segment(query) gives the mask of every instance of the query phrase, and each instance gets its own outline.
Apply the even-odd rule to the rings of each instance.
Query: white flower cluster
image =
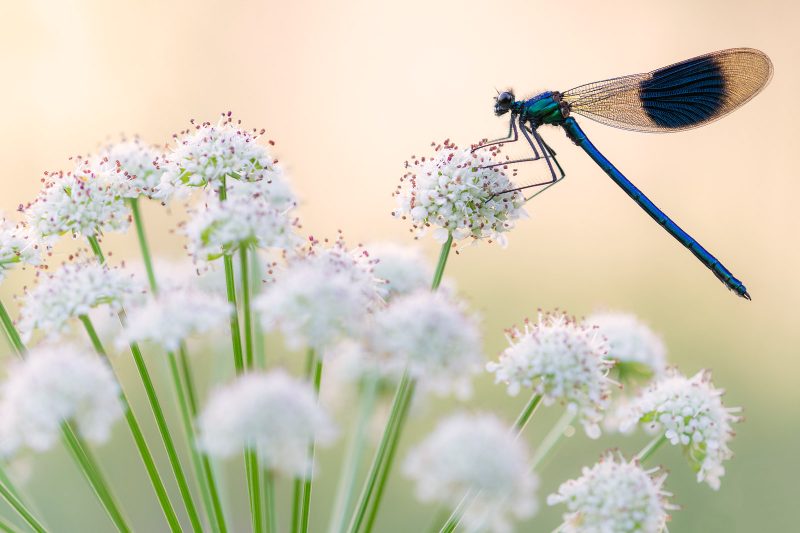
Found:
[[[438,227],[433,236],[442,243],[450,232],[457,241],[467,237],[495,239],[504,244],[506,239],[503,234],[513,228],[514,221],[526,215],[523,206],[525,198],[519,191],[503,193],[515,187],[500,167],[482,168],[496,163],[487,152],[481,151],[472,154],[469,149],[460,149],[446,142],[443,147],[439,146],[433,158],[416,158],[406,165],[409,169],[394,195],[397,199],[398,207],[393,213],[397,218],[410,218],[414,229],[421,235],[430,226]]]
[[[433,269],[423,256],[418,248],[386,242],[382,243],[371,244],[367,247],[371,257],[376,258],[377,262],[373,269],[375,277],[387,281],[380,288],[381,296],[387,300],[396,295],[407,294],[416,290],[430,287],[433,273]]]
[[[343,338],[356,336],[363,330],[367,316],[380,304],[378,289],[379,282],[372,273],[372,261],[365,258],[365,251],[358,249],[349,252],[341,238],[328,247],[324,247],[315,242],[299,257],[289,262],[287,269],[279,274],[274,283],[265,287],[253,305],[260,314],[263,326],[267,331],[281,330],[290,348],[295,349],[306,347],[322,350],[329,348]]]
[[[381,360],[386,368],[407,369],[411,376],[418,380],[423,387],[439,394],[447,394],[454,391],[458,396],[465,397],[471,393],[471,377],[479,371],[483,360],[480,334],[476,319],[467,313],[463,305],[441,294],[424,289],[407,295],[398,296],[384,309],[377,312],[366,336],[366,343],[371,354]]]
[[[28,229],[19,224],[16,224],[6,219],[0,215],[0,282],[4,279],[8,271],[12,269],[15,265],[22,263],[33,265],[38,265],[40,262],[40,249],[38,244]]]
[[[34,201],[24,208],[28,223],[40,238],[52,240],[67,233],[88,237],[111,231],[125,231],[130,223],[130,215],[123,196],[123,191],[127,190],[125,173],[114,163],[105,158],[80,158],[74,170],[68,173],[59,172],[47,176],[44,187]]]
[[[63,266],[53,274],[43,277],[35,287],[26,294],[20,314],[19,329],[25,340],[29,339],[36,328],[51,336],[65,332],[69,319],[88,314],[92,308],[106,304],[115,312],[119,311],[124,304],[142,294],[143,289],[130,275],[119,269],[108,267],[92,261],[85,263],[70,263]]]
[[[162,152],[156,147],[146,145],[138,138],[128,139],[108,146],[101,152],[101,156],[120,170],[125,178],[120,181],[119,194],[127,198],[136,198],[143,196],[152,198],[156,188],[160,183],[163,172],[161,165]]]
[[[549,505],[565,503],[569,512],[563,515],[564,524],[557,530],[567,533],[659,533],[665,530],[669,518],[668,511],[676,508],[668,503],[667,497],[671,495],[662,489],[666,475],[654,475],[656,469],[647,471],[634,462],[629,462],[608,452],[599,462],[590,468],[583,468],[581,477],[563,483],[556,493],[549,495],[547,501]]]
[[[605,336],[609,346],[608,357],[616,362],[615,369],[622,379],[641,376],[647,379],[663,375],[666,369],[666,348],[661,338],[633,314],[616,312],[597,312],[584,319],[586,324],[598,328],[601,335]]]
[[[226,177],[247,181],[269,180],[280,174],[275,161],[266,148],[257,141],[263,132],[250,131],[242,129],[227,112],[216,124],[205,122],[198,124],[192,123],[192,127],[175,136],[177,144],[166,156],[165,171],[157,191],[157,197],[163,198],[171,196],[176,190],[184,186],[200,187],[208,185],[213,188],[218,188]]]
[[[124,346],[132,342],[151,341],[157,343],[170,352],[178,349],[180,342],[190,336],[208,331],[222,324],[226,324],[231,312],[231,305],[221,296],[190,288],[172,288],[163,291],[143,305],[129,310],[127,323],[123,333],[117,341],[119,345]]]
[[[466,415],[459,414],[442,421],[424,441],[410,451],[404,465],[404,474],[415,481],[417,497],[422,501],[442,503],[454,509],[468,493],[468,505],[460,521],[468,531],[484,531],[506,532],[512,530],[509,517],[524,518],[532,516],[538,508],[534,493],[539,481],[528,467],[528,454],[521,439],[515,439],[503,422],[491,414]]]
[[[325,445],[331,442],[335,436],[335,429],[327,414],[319,407],[312,389],[307,383],[295,379],[282,371],[274,371],[266,374],[251,373],[239,378],[231,384],[213,393],[199,420],[201,446],[210,454],[225,458],[240,453],[245,449],[252,449],[256,451],[264,467],[289,476],[309,477],[312,473],[308,453],[308,446],[313,440],[318,445]]]
[[[299,243],[294,231],[299,222],[291,214],[290,209],[295,203],[293,196],[284,181],[277,178],[269,181],[252,182],[242,182],[231,188],[228,198],[222,200],[215,196],[210,197],[207,202],[197,208],[186,227],[186,233],[189,240],[189,250],[197,260],[209,261],[234,252],[243,246],[254,246],[260,248],[274,248],[291,249]]]
[[[61,424],[67,421],[73,421],[82,435],[93,442],[102,443],[108,440],[113,423],[121,417],[123,413],[119,399],[120,389],[109,366],[95,353],[69,345],[42,345],[32,350],[24,361],[11,366],[7,380],[2,386],[0,397],[0,417],[3,421],[0,437],[0,448],[7,453],[23,445],[38,451],[48,450],[59,439]]]
[[[736,414],[740,408],[726,408],[721,401],[723,390],[714,388],[709,371],[701,371],[689,379],[675,371],[671,371],[663,378],[652,384],[633,401],[623,423],[623,428],[642,422],[664,433],[671,444],[682,446],[689,463],[697,473],[697,481],[706,483],[716,491],[720,485],[720,478],[725,472],[722,463],[734,455],[727,445],[734,433],[731,424],[741,419]]]
[[[613,363],[606,358],[607,346],[605,339],[593,328],[579,323],[565,314],[540,314],[538,323],[532,324],[526,320],[523,331],[513,327],[507,335],[510,346],[501,353],[497,362],[487,363],[487,371],[495,373],[495,383],[507,383],[509,395],[517,395],[521,389],[532,388],[534,393],[542,395],[545,406],[558,401],[567,404],[568,408],[578,414],[588,436],[596,439],[600,434],[599,423],[609,402],[609,381],[606,375]]]

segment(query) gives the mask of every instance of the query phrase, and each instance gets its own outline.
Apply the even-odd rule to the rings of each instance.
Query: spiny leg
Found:
[[[476,150],[499,144],[516,142],[518,139],[518,133],[515,122],[516,115],[512,115],[509,124],[509,130],[508,134],[504,137],[499,138],[489,141],[485,144],[480,144],[472,148],[471,152],[475,152]]]

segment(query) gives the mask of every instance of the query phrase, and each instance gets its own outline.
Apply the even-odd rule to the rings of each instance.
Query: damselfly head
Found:
[[[515,98],[513,92],[509,90],[510,91],[505,91],[500,94],[495,98],[495,103],[494,110],[496,116],[501,116],[510,111],[515,101]]]

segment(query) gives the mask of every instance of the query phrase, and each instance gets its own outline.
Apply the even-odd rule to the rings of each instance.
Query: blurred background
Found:
[[[507,122],[492,115],[494,90],[513,86],[519,97],[648,70],[716,49],[747,46],[762,49],[773,61],[776,75],[765,91],[739,111],[710,126],[678,134],[658,135],[625,132],[577,118],[596,145],[640,188],[744,281],[754,301],[738,299],[644,213],[556,128],[541,131],[558,153],[569,178],[530,204],[530,217],[509,234],[509,247],[483,243],[452,257],[446,273],[484,319],[486,357],[494,357],[504,344],[502,329],[542,309],[562,308],[581,317],[600,307],[635,312],[665,337],[672,361],[686,374],[710,367],[728,405],[744,405],[746,421],[740,424],[720,492],[696,484],[677,449],[663,448],[656,457],[672,471],[667,483],[681,509],[673,514],[670,531],[788,531],[797,529],[800,432],[800,333],[798,311],[800,261],[796,133],[800,87],[798,24],[800,4],[788,0],[639,2],[429,1],[160,2],[28,1],[0,5],[0,94],[6,125],[0,130],[1,208],[10,213],[37,193],[42,171],[69,167],[68,156],[93,151],[103,140],[134,132],[150,143],[165,143],[191,119],[210,120],[231,109],[248,127],[265,127],[302,201],[300,212],[305,233],[328,237],[341,228],[349,241],[414,242],[407,225],[392,218],[393,192],[409,155],[428,152],[430,141],[450,138],[459,145],[504,134]],[[106,531],[110,526],[64,452],[54,451],[27,464],[28,488],[46,520],[60,531]],[[607,437],[591,443],[578,431],[541,473],[542,511],[521,530],[551,531],[564,508],[546,508],[543,497],[610,446],[634,453],[644,437]],[[154,532],[163,525],[122,424],[100,455],[138,528]],[[455,409],[494,409],[512,420],[526,398],[511,399],[485,375],[469,405],[435,402],[413,419],[400,454],[432,428],[440,416]],[[381,531],[417,531],[428,526],[436,510],[414,502],[410,484],[394,475],[377,528]],[[181,216],[154,203],[145,207],[146,221],[157,255],[178,258],[183,251],[172,233]],[[312,519],[316,531],[324,526],[333,495],[341,446],[323,454]],[[535,446],[561,412],[553,407],[537,414],[525,437]],[[229,479],[241,531],[246,527],[246,501],[235,464]],[[116,257],[138,257],[133,234],[105,239]],[[0,289],[6,302],[31,278],[14,273]],[[428,237],[420,242],[433,261],[438,246]],[[531,163],[521,170],[532,177],[545,170]],[[292,365],[300,363],[288,354],[279,356]]]

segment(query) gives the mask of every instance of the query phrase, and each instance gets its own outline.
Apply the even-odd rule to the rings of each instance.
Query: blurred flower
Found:
[[[348,251],[343,241],[339,239],[327,248],[315,242],[300,256],[290,261],[286,269],[278,274],[274,283],[265,286],[262,293],[254,303],[254,308],[259,312],[264,330],[281,330],[290,348],[310,347],[319,350],[331,347],[343,338],[356,336],[362,331],[368,313],[381,303],[378,291],[379,282],[372,273],[372,261],[365,259],[363,250]]]
[[[487,364],[487,371],[495,373],[495,383],[508,383],[508,393],[515,396],[523,388],[532,389],[535,394],[541,394],[546,406],[558,401],[567,404],[568,409],[578,414],[588,436],[596,439],[600,434],[599,423],[609,402],[609,381],[606,374],[614,363],[606,358],[607,346],[604,338],[597,333],[596,329],[579,323],[565,314],[540,314],[538,323],[534,324],[526,320],[523,329],[512,328],[506,333],[510,346],[500,354],[498,361]]]
[[[548,496],[547,503],[551,505],[566,503],[569,512],[563,515],[564,524],[557,530],[567,533],[593,533],[626,532],[659,533],[665,530],[669,510],[676,509],[666,501],[670,494],[662,490],[666,474],[655,476],[656,469],[644,470],[635,461],[629,462],[613,453],[607,453],[599,462],[590,468],[584,467],[580,478],[564,482],[555,493]]]
[[[171,196],[176,190],[185,186],[196,187],[203,187],[207,185],[215,189],[220,187],[224,178],[230,178],[247,181],[270,180],[275,177],[280,177],[280,170],[267,148],[257,142],[262,132],[243,130],[237,120],[236,124],[229,113],[225,113],[215,125],[207,121],[196,125],[192,120],[192,126],[175,137],[177,145],[165,155],[166,160],[161,184],[157,188],[157,197],[164,198]]]
[[[330,418],[319,406],[310,385],[293,378],[280,369],[266,374],[251,373],[241,377],[229,385],[214,392],[199,420],[201,446],[211,455],[224,458],[240,453],[245,449],[252,449],[256,451],[263,467],[290,476],[308,477],[311,473],[311,466],[308,455],[308,445],[314,440],[318,446],[331,443],[336,433]]]
[[[3,442],[0,447],[7,452],[18,446],[26,445],[38,451],[48,450],[60,437],[60,429],[63,422],[74,421],[81,434],[91,441],[101,444],[109,439],[111,427],[123,414],[119,398],[120,389],[109,366],[96,353],[69,345],[42,345],[30,351],[26,360],[11,365],[7,381],[2,386],[0,397],[0,413],[3,420],[0,438]]]
[[[88,237],[111,231],[125,231],[129,224],[129,212],[122,195],[127,189],[125,173],[114,163],[105,158],[79,158],[75,169],[69,173],[60,172],[51,174],[46,177],[43,188],[33,202],[23,208],[29,224],[40,238],[52,240],[66,233]]]
[[[713,388],[709,371],[701,371],[689,379],[673,370],[668,372],[666,376],[650,385],[631,405],[622,427],[634,425],[639,422],[647,424],[651,429],[662,431],[671,444],[683,446],[685,456],[697,474],[697,482],[705,481],[714,490],[719,489],[721,476],[726,472],[721,463],[734,455],[727,445],[734,435],[731,424],[739,421],[740,417],[734,414],[740,412],[741,408],[725,408],[721,399],[724,390]]]
[[[168,351],[177,350],[181,341],[194,334],[204,333],[222,324],[226,324],[231,312],[231,306],[224,298],[195,289],[178,289],[174,288],[161,291],[157,297],[151,298],[144,305],[128,310],[128,320],[122,335],[117,340],[117,344],[123,346],[133,342],[150,341],[158,343]]]
[[[12,269],[15,265],[22,263],[33,265],[38,265],[40,262],[40,250],[39,245],[36,240],[28,229],[7,219],[0,212],[0,282],[4,279],[8,271]]]
[[[299,239],[293,231],[298,225],[297,219],[292,217],[286,205],[293,205],[285,195],[285,190],[277,191],[280,196],[272,197],[269,193],[271,183],[257,182],[253,184],[245,182],[235,188],[235,193],[229,195],[225,202],[213,196],[203,205],[195,209],[192,217],[185,228],[189,241],[189,250],[196,259],[209,261],[234,252],[244,246],[253,246],[257,248],[268,248],[272,247],[290,249],[299,244]]]
[[[160,183],[163,170],[160,165],[164,162],[158,160],[163,157],[161,150],[157,147],[145,145],[137,136],[130,140],[125,140],[105,147],[100,155],[112,164],[116,165],[126,178],[119,181],[121,186],[118,192],[126,198],[136,198],[143,196],[152,198],[156,187]]]
[[[528,467],[528,455],[522,440],[515,438],[509,431],[509,426],[490,414],[459,414],[443,420],[425,440],[410,451],[404,465],[404,474],[415,481],[417,498],[425,502],[438,502],[455,509],[468,493],[470,505],[465,508],[461,522],[468,531],[489,530],[497,532],[510,531],[509,515],[519,518],[531,517],[538,508],[534,493],[539,481]]]
[[[430,226],[439,227],[433,234],[438,241],[445,242],[449,231],[457,241],[467,237],[496,239],[505,245],[504,233],[514,227],[514,221],[526,215],[523,206],[525,198],[519,191],[503,194],[497,194],[515,188],[501,167],[480,168],[495,163],[489,152],[481,151],[472,154],[469,149],[460,149],[446,140],[444,144],[436,147],[437,154],[432,158],[416,158],[410,163],[406,163],[408,170],[394,194],[397,199],[398,208],[392,214],[399,218],[410,218],[413,227],[419,236]]]
[[[69,319],[87,314],[92,308],[107,304],[113,312],[118,312],[125,303],[142,294],[143,289],[130,275],[119,269],[113,268],[91,261],[86,263],[70,263],[64,265],[54,273],[42,277],[37,285],[25,295],[20,315],[19,328],[24,340],[29,340],[34,329],[39,329],[52,336],[65,332]]]
[[[666,348],[661,338],[633,314],[614,312],[599,312],[591,315],[585,319],[585,324],[597,327],[601,335],[605,336],[609,344],[608,357],[616,362],[614,369],[622,380],[639,377],[646,379],[663,375],[666,368]]]
[[[423,387],[439,394],[454,392],[462,398],[471,394],[471,377],[480,370],[482,360],[481,341],[477,320],[467,312],[464,305],[441,294],[424,289],[410,294],[395,297],[387,307],[377,312],[366,334],[367,348],[371,355],[379,360],[382,368],[399,370],[406,369]]]
[[[367,247],[371,257],[378,259],[373,270],[375,277],[387,281],[380,288],[381,296],[387,300],[393,296],[410,293],[418,289],[429,288],[432,281],[433,269],[417,247],[403,246],[388,242],[371,244]]]

